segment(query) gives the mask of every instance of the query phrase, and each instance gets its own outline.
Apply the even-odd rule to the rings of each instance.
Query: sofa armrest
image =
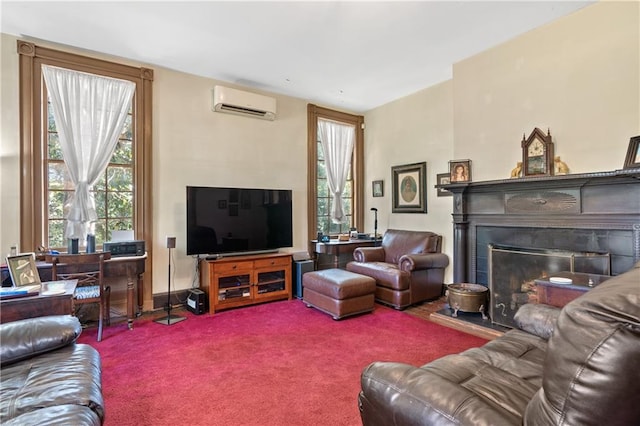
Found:
[[[68,315],[54,315],[27,319],[6,323],[0,325],[0,365],[3,366],[66,346],[75,342],[80,335],[82,330],[79,320],[75,317]]]
[[[442,253],[425,253],[423,254],[411,254],[403,255],[399,260],[399,268],[403,271],[410,272],[414,270],[441,268],[440,269],[446,268],[449,264],[449,259],[447,255]]]
[[[518,327],[522,330],[540,337],[546,340],[550,338],[553,333],[557,319],[562,309],[544,304],[527,303],[520,307],[516,313],[514,319]]]
[[[383,247],[360,247],[355,249],[353,253],[353,257],[356,262],[384,262],[385,257],[385,253]]]

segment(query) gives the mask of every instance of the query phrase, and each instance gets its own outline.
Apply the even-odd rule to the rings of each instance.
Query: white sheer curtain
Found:
[[[348,175],[353,150],[355,135],[355,129],[353,125],[348,125],[326,120],[318,119],[318,129],[320,140],[324,153],[327,176],[327,180],[332,199],[331,219],[333,223],[343,223],[346,219],[342,201],[342,195]]]
[[[51,66],[43,65],[43,74],[53,109],[54,118],[59,135],[63,158],[75,188],[74,194],[69,201],[65,237],[84,239],[92,224],[97,218],[94,199],[91,189],[106,168],[114,151],[123,128],[135,89],[135,84],[129,81],[100,76]]]

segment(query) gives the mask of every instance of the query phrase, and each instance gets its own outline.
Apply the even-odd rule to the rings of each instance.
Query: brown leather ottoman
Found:
[[[330,269],[310,272],[303,275],[303,299],[308,307],[313,307],[329,314],[336,320],[352,315],[373,311],[376,283],[374,278],[339,269]]]

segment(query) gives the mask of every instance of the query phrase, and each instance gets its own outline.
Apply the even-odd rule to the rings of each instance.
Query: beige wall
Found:
[[[447,81],[365,113],[365,178],[368,198],[366,206],[378,208],[378,232],[382,233],[387,229],[430,230],[441,232],[451,227],[451,197],[437,197],[434,187],[436,183],[436,174],[446,172],[448,163],[453,154],[453,110],[452,81]],[[392,181],[391,166],[423,162],[427,162],[427,214],[407,213],[392,213]],[[372,198],[371,193],[371,184],[372,180],[384,180],[384,197]],[[374,232],[374,214],[368,210],[365,215],[365,227],[367,232]],[[450,244],[450,239],[444,242],[445,246]]]
[[[161,254],[163,260],[154,263],[154,293],[166,291],[166,258],[163,248],[166,235],[175,235],[177,239],[176,261],[177,269],[175,281],[177,288],[189,288],[195,277],[195,260],[186,256],[186,185],[284,188],[293,190],[294,246],[299,250],[306,250],[306,203],[306,101],[277,95],[277,120],[269,121],[215,112],[211,111],[213,86],[221,82],[155,67],[154,86],[154,131],[153,168],[154,197],[153,204],[154,218],[155,252]]]
[[[18,92],[18,60],[17,55],[6,54],[15,50],[15,39],[3,35],[0,41],[0,70],[1,74],[0,93],[0,244],[0,258],[4,264],[4,258],[9,252],[11,246],[19,244],[19,224],[18,220],[20,197],[19,176],[20,176],[18,120],[18,110],[17,106]]]
[[[444,250],[453,261],[451,197],[437,197],[434,187],[436,173],[446,173],[450,159],[472,159],[473,181],[509,178],[511,170],[521,158],[520,142],[524,132],[528,136],[535,126],[551,132],[557,154],[569,165],[572,173],[614,170],[622,167],[630,137],[640,133],[640,2],[601,2],[455,64],[452,80],[365,113],[366,170],[367,186],[374,179],[385,179],[385,198],[372,198],[368,192],[367,205],[379,207],[379,226],[430,230],[444,234]],[[428,214],[391,214],[390,166],[426,160],[428,171]],[[373,218],[367,215],[367,230],[373,230]],[[446,280],[451,283],[453,268],[448,268]]]
[[[473,179],[484,180],[506,177],[521,157],[520,143],[524,132],[528,136],[535,126],[552,133],[556,153],[570,166],[572,173],[612,170],[622,167],[630,136],[640,134],[640,31],[638,2],[602,2],[594,5],[454,65],[453,70],[455,115],[454,119],[455,157],[473,159]]]
[[[530,133],[533,128],[551,129],[558,155],[577,173],[621,168],[630,136],[640,134],[640,13],[638,2],[602,2],[453,65],[453,79],[365,113],[366,232],[373,232],[373,207],[379,208],[379,231],[392,228],[438,231],[444,235],[444,250],[452,258],[452,197],[437,197],[434,187],[437,173],[447,172],[450,159],[471,158],[474,180],[505,179],[521,156],[520,143],[523,133]],[[177,236],[175,284],[178,289],[190,287],[194,278],[195,262],[185,254],[185,185],[274,186],[294,190],[294,246],[306,250],[306,101],[278,95],[278,120],[271,122],[211,112],[211,90],[217,81],[151,66],[155,70],[153,148],[154,293],[166,292],[166,262],[165,235]],[[0,103],[1,110],[0,179],[0,253],[4,254],[18,238],[19,162],[16,41],[13,37],[2,35]],[[428,214],[391,214],[391,166],[426,161]],[[385,185],[383,198],[371,198],[371,180],[384,179]],[[450,283],[453,269],[449,267],[446,280]]]
[[[277,120],[269,121],[212,112],[211,91],[216,84],[230,84],[149,65],[154,70],[153,117],[153,293],[167,292],[167,261],[166,236],[175,236],[178,244],[173,252],[175,263],[175,289],[190,288],[195,278],[195,260],[186,255],[186,185],[215,186],[264,187],[293,189],[294,229],[294,250],[307,250],[306,187],[306,100],[268,94],[277,98]],[[3,253],[19,238],[19,146],[17,80],[18,67],[15,38],[2,34],[2,132],[0,185],[2,190],[0,247]],[[103,56],[99,57],[138,66],[143,65]],[[48,45],[61,50],[66,49],[55,45]]]

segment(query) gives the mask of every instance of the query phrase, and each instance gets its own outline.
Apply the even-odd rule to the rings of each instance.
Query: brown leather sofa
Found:
[[[446,356],[420,367],[390,362],[375,362],[362,372],[359,402],[363,425],[571,425],[589,426],[640,425],[640,262],[632,270],[606,281],[565,306],[562,310],[545,305],[527,304],[519,309],[515,318],[519,328],[511,330],[480,348],[471,349],[459,354]]]
[[[12,425],[101,425],[104,420],[104,406],[101,385],[101,364],[98,352],[89,345],[75,343],[82,330],[80,323],[76,317],[63,315],[41,317],[0,324],[0,422],[3,426]]]
[[[376,301],[401,309],[420,302],[441,297],[443,290],[444,272],[449,263],[448,257],[441,253],[442,236],[426,231],[413,231],[389,229],[385,232],[380,247],[361,247],[354,250],[354,261],[347,263],[346,270],[371,277],[376,280]]]

